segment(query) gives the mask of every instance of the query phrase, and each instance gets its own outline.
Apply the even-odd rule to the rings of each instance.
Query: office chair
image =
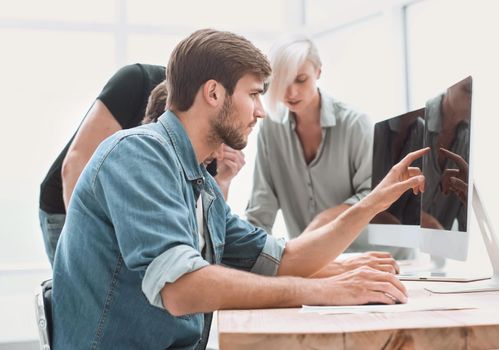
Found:
[[[35,311],[39,334],[40,346],[41,350],[51,350],[52,330],[52,278],[41,283],[40,287],[35,296]]]

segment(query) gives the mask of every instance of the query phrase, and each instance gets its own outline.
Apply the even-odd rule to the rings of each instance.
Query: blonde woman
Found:
[[[271,118],[266,118],[260,128],[252,194],[246,213],[249,221],[271,233],[277,211],[282,210],[288,234],[292,238],[321,226],[332,220],[369,193],[371,185],[372,157],[372,125],[366,115],[355,111],[332,97],[316,86],[321,74],[322,63],[315,44],[307,37],[295,37],[276,43],[269,54],[274,75],[267,92],[267,103]],[[406,253],[395,248],[368,246],[366,238],[362,236],[349,247],[355,251],[379,249],[390,251],[400,257]]]

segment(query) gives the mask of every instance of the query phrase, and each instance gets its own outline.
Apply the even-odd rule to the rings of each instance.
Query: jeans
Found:
[[[65,220],[66,214],[51,214],[39,209],[39,218],[45,247],[46,253],[49,259],[51,265],[53,265],[54,258],[57,245]]]

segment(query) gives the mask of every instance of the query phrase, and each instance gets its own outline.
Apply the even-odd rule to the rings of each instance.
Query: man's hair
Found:
[[[249,41],[243,37],[230,32],[204,29],[195,32],[178,44],[172,52],[167,68],[168,105],[174,110],[181,111],[186,111],[193,105],[195,97],[201,86],[207,81],[212,79],[222,84],[230,97],[233,93],[238,80],[247,74],[253,74],[265,81],[271,74],[270,64],[266,57]]]
[[[142,124],[146,124],[156,122],[159,117],[164,113],[166,109],[166,105],[168,94],[166,86],[166,81],[163,81],[156,86],[151,92],[149,96],[148,101],[145,112],[145,115],[142,121]]]
[[[305,61],[309,61],[313,64],[315,68],[322,68],[322,63],[316,45],[308,37],[301,35],[296,35],[283,38],[274,44],[271,49],[269,54],[273,75],[266,98],[273,119],[279,119],[282,115],[282,106],[281,102],[284,97],[287,88],[295,79],[300,67]]]

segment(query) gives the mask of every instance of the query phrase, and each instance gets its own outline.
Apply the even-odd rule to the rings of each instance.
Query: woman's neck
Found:
[[[320,124],[320,118],[321,100],[318,90],[313,99],[309,105],[304,108],[304,110],[299,113],[295,113],[297,126],[302,125],[307,125]]]

